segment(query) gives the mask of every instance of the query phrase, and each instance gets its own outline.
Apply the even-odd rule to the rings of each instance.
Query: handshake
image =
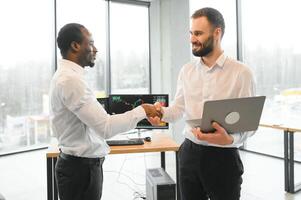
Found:
[[[156,104],[143,104],[141,105],[144,109],[147,116],[147,120],[154,126],[159,126],[161,122],[162,116],[163,116],[162,107],[160,103],[158,102],[154,103]]]

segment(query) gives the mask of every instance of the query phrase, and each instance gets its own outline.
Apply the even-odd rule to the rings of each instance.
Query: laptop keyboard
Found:
[[[131,145],[143,145],[144,143],[143,139],[139,138],[134,138],[136,139],[120,140],[108,140],[106,141],[109,146],[116,146]]]

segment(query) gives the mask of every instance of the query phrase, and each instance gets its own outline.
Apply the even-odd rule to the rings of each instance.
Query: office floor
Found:
[[[6,197],[6,200],[46,200],[46,161],[45,154],[46,150],[41,150],[9,156],[0,157],[0,193]],[[117,155],[111,155],[106,158],[104,169],[105,181],[103,195],[103,200],[133,200],[135,195],[144,194],[145,180],[145,168],[155,168],[160,166],[160,158],[158,153],[149,153],[147,154]],[[270,158],[246,152],[240,152],[245,166],[244,181],[242,187],[242,200],[301,200],[301,192],[293,195],[285,193],[283,187],[283,161],[278,159]],[[173,179],[175,179],[175,166],[174,168],[175,158],[174,153],[171,152],[166,154],[167,170]],[[296,164],[296,181],[301,183],[301,166]]]

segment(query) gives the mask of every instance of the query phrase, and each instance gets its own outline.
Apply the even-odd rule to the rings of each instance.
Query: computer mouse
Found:
[[[151,142],[151,137],[145,137],[144,140],[148,142]]]

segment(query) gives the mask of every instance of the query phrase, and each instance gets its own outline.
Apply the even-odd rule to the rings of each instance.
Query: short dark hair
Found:
[[[76,42],[81,43],[83,39],[83,37],[81,29],[85,28],[83,25],[75,23],[70,23],[65,25],[60,29],[57,39],[58,48],[60,49],[61,55],[65,58],[68,51],[70,49],[71,43],[75,41]]]
[[[207,7],[206,7],[195,11],[191,17],[193,19],[195,19],[201,17],[206,17],[210,24],[215,28],[220,27],[222,31],[222,33],[221,37],[223,37],[225,30],[225,24],[223,16],[219,11],[213,8]]]

